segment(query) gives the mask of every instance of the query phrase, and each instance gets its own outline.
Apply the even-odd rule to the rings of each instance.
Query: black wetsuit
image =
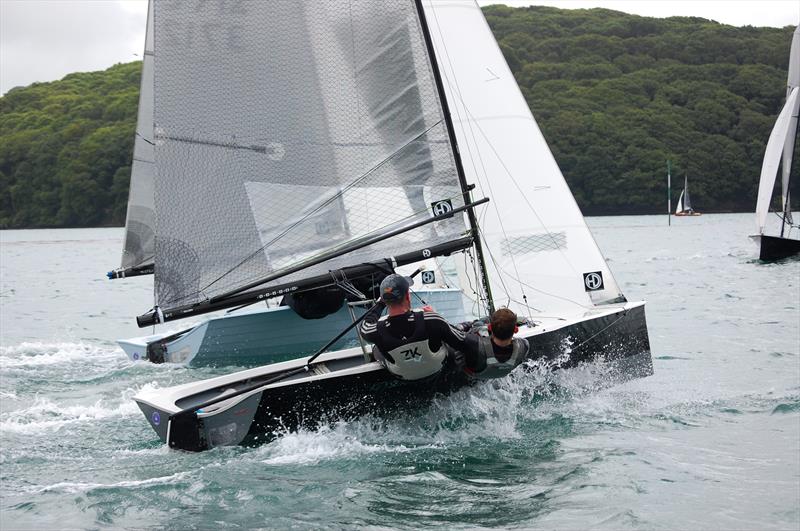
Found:
[[[425,331],[428,338],[428,343],[431,350],[436,351],[440,349],[443,343],[455,350],[460,351],[464,349],[464,333],[453,327],[438,313],[425,311],[424,316]],[[404,314],[388,317],[386,323],[385,332],[397,339],[410,338],[414,332],[414,312],[409,311]],[[384,303],[380,303],[369,312],[361,324],[359,330],[363,338],[375,344],[381,349],[385,348],[381,341],[377,323],[385,307]]]

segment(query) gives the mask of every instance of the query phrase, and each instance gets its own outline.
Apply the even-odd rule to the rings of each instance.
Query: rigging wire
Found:
[[[451,74],[450,78],[452,90],[464,108],[465,113],[469,113],[461,91],[461,90],[451,59],[446,42],[443,35],[436,11],[431,4],[431,9],[440,38],[441,45]],[[494,195],[491,184],[481,152],[478,148],[478,144],[472,120],[468,119],[462,119],[459,105],[455,105],[454,107],[465,136],[468,128],[471,137],[483,176],[486,181],[489,191],[490,197]],[[508,243],[509,239],[499,211],[499,205],[493,205],[504,238]],[[481,175],[477,168],[472,150],[467,149],[469,158],[475,172],[476,176]],[[516,273],[517,277],[521,277],[514,255],[510,254],[512,264]],[[526,302],[525,306],[527,307],[527,298],[522,283],[520,283],[520,289]],[[503,281],[503,288],[506,294],[510,298],[508,289]],[[478,183],[483,193],[482,181],[478,178]],[[487,210],[484,214],[484,220],[488,212]],[[527,312],[530,314],[530,307]],[[484,242],[488,243],[484,237]],[[445,77],[447,73],[445,70]]]
[[[137,131],[134,133],[144,141],[149,144],[153,146],[155,146],[155,143],[152,141],[146,138],[138,131]],[[147,162],[152,162],[150,161],[144,161]]]
[[[800,222],[798,223],[794,223],[793,221],[789,221],[786,216],[781,213],[781,212],[776,211],[772,212],[781,220],[782,224],[789,227],[791,231],[791,228],[800,228]]]
[[[467,262],[468,257],[472,266],[474,278],[478,280],[477,266],[473,255],[470,249],[464,251],[464,276],[466,279],[472,293],[475,297],[472,306],[472,314],[476,316],[480,316],[479,310],[483,310],[483,314],[488,314],[488,307],[481,304],[481,295],[472,283],[472,278],[469,274],[469,270]]]
[[[444,53],[440,54],[447,60],[447,63],[452,73],[453,69],[453,65],[442,34],[442,30],[436,10],[433,8],[433,4],[429,2],[430,10],[433,14],[435,24],[443,49]],[[447,69],[443,68],[442,73],[445,80],[453,79],[453,82],[449,84],[457,95],[459,100],[463,103],[463,99],[461,96],[461,90],[454,75],[448,76]],[[461,116],[461,112],[458,105],[454,105],[453,108],[463,131],[465,122],[469,125],[471,134],[473,139],[473,144],[475,141],[475,135],[470,124],[469,120],[463,120]],[[467,154],[472,169],[476,176],[482,174],[478,170],[473,153],[471,149],[466,149]],[[484,177],[488,182],[488,174],[479,150],[478,155],[480,165],[483,172]],[[484,293],[483,300],[485,300],[488,308],[489,303],[493,303],[495,301],[490,301],[488,291],[485,286],[480,286]],[[478,185],[484,197],[487,197],[483,190],[482,181],[478,179]],[[464,150],[459,150],[460,157]],[[486,215],[484,211],[484,220]],[[456,124],[453,124],[454,129]],[[481,264],[485,267],[486,264]],[[436,45],[432,42],[431,44]]]
[[[566,256],[552,233],[534,208],[510,171],[502,159],[475,117],[470,111],[462,95],[457,83],[454,78],[454,84],[457,86],[455,92],[468,118],[466,121],[470,124],[470,130],[471,132],[473,123],[483,138],[494,154],[497,160],[503,168],[505,172],[514,184],[516,188],[525,201],[531,211],[544,229],[546,233],[552,240],[554,245],[559,251],[564,259],[576,275],[578,274],[571,262]],[[446,50],[446,46],[437,18],[437,28],[445,50],[445,54],[448,60],[451,70],[453,70],[449,55]],[[477,141],[473,135],[473,139],[477,149]],[[491,180],[486,175],[487,185]],[[497,203],[495,202],[495,210],[499,209]],[[436,13],[433,8],[434,18],[436,18]],[[479,157],[482,165],[483,158]]]
[[[449,77],[450,85],[460,104],[454,106],[463,132],[466,138],[468,128],[479,162],[490,196],[493,196],[493,192],[481,151],[478,147],[478,142],[475,131],[477,129],[506,173],[522,196],[529,208],[552,241],[564,260],[576,275],[579,274],[552,233],[532,205],[514,177],[481,127],[478,121],[470,111],[465,101],[457,79],[454,73],[454,69],[435,9],[430,3],[440,39],[451,75]],[[530,318],[530,307],[524,287],[534,288],[522,281],[518,265],[513,253],[509,252],[515,275],[507,275],[518,282],[523,297],[524,305],[528,310]],[[493,207],[496,213],[498,222],[505,241],[510,243],[499,209],[500,205],[495,201]],[[484,233],[480,236],[486,244],[488,251],[497,270],[501,271],[496,259],[492,254]],[[472,151],[467,149],[474,172],[479,175]],[[467,118],[466,120],[461,117],[460,106],[462,106]],[[507,297],[511,298],[507,287],[503,281],[503,286]],[[478,185],[483,189],[483,184],[479,178]],[[585,306],[575,301],[569,301],[584,307]],[[488,210],[484,215],[488,214]]]

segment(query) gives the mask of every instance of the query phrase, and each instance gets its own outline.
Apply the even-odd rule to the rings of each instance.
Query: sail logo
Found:
[[[583,279],[586,292],[587,291],[595,291],[604,289],[604,284],[601,270],[596,272],[583,273]]]
[[[431,205],[434,216],[439,217],[451,215],[453,209],[452,202],[448,199],[431,203]]]
[[[435,272],[433,271],[423,271],[421,275],[422,284],[431,284],[435,283]]]

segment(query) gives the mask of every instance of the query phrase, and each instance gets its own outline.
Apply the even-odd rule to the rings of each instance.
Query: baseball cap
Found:
[[[380,285],[380,291],[382,300],[387,303],[403,301],[409,291],[410,286],[413,285],[413,279],[396,274],[391,274],[384,278]]]

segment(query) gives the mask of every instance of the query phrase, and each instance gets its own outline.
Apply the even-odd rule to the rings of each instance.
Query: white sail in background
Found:
[[[681,213],[684,209],[683,201],[684,197],[685,190],[686,189],[682,190],[677,203],[676,207],[675,214]]]
[[[793,223],[789,195],[789,185],[796,134],[798,126],[798,115],[800,111],[800,97],[795,102],[791,112],[791,116],[783,151],[782,164],[782,206],[786,223]],[[800,26],[797,26],[794,32],[791,46],[786,95],[788,99],[793,89],[800,87]]]
[[[792,123],[796,124],[796,114],[794,123],[792,119],[792,113],[796,112],[800,91],[800,87],[794,87],[790,93],[777,119],[769,138],[765,152],[760,178],[756,211],[756,220],[759,234],[763,234],[768,214],[781,157],[788,136],[793,135],[793,131],[789,130]]]
[[[154,251],[154,147],[153,143],[154,69],[153,49],[154,39],[153,23],[154,11],[151,0],[148,6],[145,41],[140,87],[139,106],[130,182],[129,194],[126,218],[124,244],[121,265],[123,269],[152,263]]]
[[[622,294],[583,217],[478,5],[471,1],[447,0],[423,3],[458,140],[458,146],[468,182],[476,184],[475,197],[488,197],[492,200],[478,214],[492,295],[496,306],[507,306],[524,315],[580,315],[595,304],[622,300]]]
[[[691,201],[688,186],[688,176],[685,176],[685,180],[683,194],[683,210],[687,211],[691,211],[692,209]]]

